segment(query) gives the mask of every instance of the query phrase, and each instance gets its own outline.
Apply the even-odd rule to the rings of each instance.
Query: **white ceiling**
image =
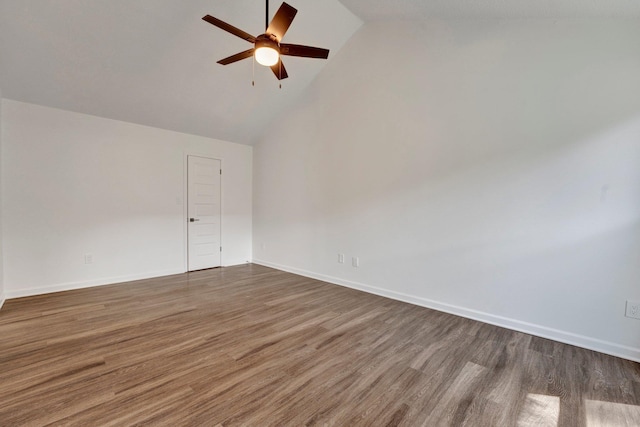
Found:
[[[640,18],[640,0],[341,0],[342,3],[358,16],[365,21],[396,19],[422,20],[429,19],[488,18],[549,18],[553,19],[572,18],[600,18],[604,17],[619,18]]]
[[[282,91],[270,70],[256,65],[255,74],[256,87],[252,87],[252,61],[247,60],[224,67],[216,64],[217,60],[249,48],[248,43],[201,20],[205,14],[210,14],[253,34],[261,33],[264,26],[264,2],[260,0],[187,1],[175,0],[0,0],[0,89],[6,98],[241,143],[253,143],[268,125],[286,110],[322,69],[326,61],[301,58],[284,59],[291,78],[284,80]],[[340,0],[287,0],[300,11],[283,41],[331,48],[330,60],[364,21],[387,19],[482,18],[533,18],[640,17],[640,0]],[[271,2],[271,15],[279,6],[280,0]]]
[[[269,69],[256,65],[255,74],[256,87],[252,87],[252,60],[246,60],[227,66],[216,64],[218,60],[249,48],[250,44],[201,20],[202,16],[210,14],[255,35],[264,31],[264,0],[203,1],[199,0],[0,0],[0,85],[3,97],[58,108],[241,143],[252,143],[262,131],[319,73],[326,61],[314,59],[286,57],[284,61],[290,77],[282,82],[283,90],[278,90],[278,81]],[[336,0],[288,0],[299,12],[285,37],[284,42],[317,46],[331,49],[330,58],[363,23]],[[271,17],[280,5],[280,1],[271,1]]]

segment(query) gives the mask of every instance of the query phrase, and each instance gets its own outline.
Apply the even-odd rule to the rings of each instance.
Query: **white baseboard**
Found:
[[[630,360],[640,363],[640,348],[635,348],[590,337],[517,320],[440,302],[347,280],[261,260],[253,259],[253,263],[330,283],[393,299],[479,321],[501,327],[576,346]]]
[[[87,281],[71,282],[36,288],[30,288],[6,292],[6,298],[11,299],[46,294],[50,293],[108,285],[138,280],[148,279],[177,274],[185,273],[184,269],[175,269],[171,270],[163,270],[143,273],[134,275],[110,277]],[[244,264],[251,262],[246,260],[233,260],[224,264],[225,267]],[[4,299],[0,301],[0,309]]]
[[[132,275],[110,277],[91,280],[87,281],[71,282],[52,285],[44,287],[15,290],[6,290],[6,299],[12,299],[58,292],[85,288],[108,285],[132,281],[184,273],[183,269],[173,269],[171,270],[161,270]]]
[[[0,293],[0,310],[4,304],[5,300],[5,296],[4,293]]]
[[[233,259],[235,260],[226,261],[223,263],[223,267],[229,267],[234,266],[247,264],[252,262],[253,261],[242,259]]]

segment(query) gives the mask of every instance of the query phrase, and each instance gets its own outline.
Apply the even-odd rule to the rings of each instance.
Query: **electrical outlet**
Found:
[[[640,319],[640,301],[635,301],[627,300],[626,305],[626,311],[625,315],[630,318],[639,319]]]
[[[84,263],[87,264],[92,264],[93,262],[93,258],[92,254],[85,254],[84,257]]]
[[[356,268],[360,267],[359,266],[359,257],[352,257],[352,266]]]
[[[344,264],[345,260],[345,255],[343,254],[338,254],[338,262],[342,264]]]

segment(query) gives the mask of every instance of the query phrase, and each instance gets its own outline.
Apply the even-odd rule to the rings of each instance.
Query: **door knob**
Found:
[[[190,218],[190,222],[193,222],[200,221],[200,219]]]

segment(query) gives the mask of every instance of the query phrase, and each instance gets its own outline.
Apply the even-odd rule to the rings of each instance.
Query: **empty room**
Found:
[[[640,427],[640,2],[627,0],[394,0],[223,0],[0,0],[0,426],[517,426]]]

